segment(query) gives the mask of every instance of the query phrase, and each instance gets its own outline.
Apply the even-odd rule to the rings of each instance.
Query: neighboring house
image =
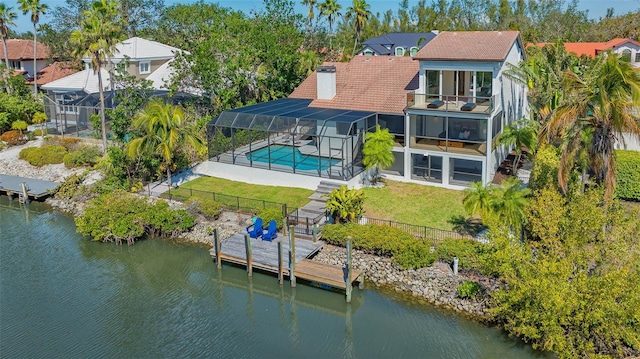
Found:
[[[75,64],[71,62],[53,62],[53,63],[45,67],[38,72],[38,79],[37,83],[41,88],[41,86],[65,77],[80,71],[73,67]],[[31,77],[25,82],[32,86],[33,84],[33,77]]]
[[[526,57],[518,31],[475,31],[471,32],[442,32],[413,57],[420,62],[420,88],[407,97],[407,142],[404,148],[404,177],[435,183],[448,187],[468,186],[472,181],[480,181],[485,184],[490,183],[497,168],[511,149],[499,147],[493,148],[494,140],[504,127],[522,118],[527,112],[526,87],[504,76],[509,64],[516,65]]]
[[[19,39],[7,39],[7,49],[9,64],[10,68],[24,75],[27,80],[32,79],[34,73],[39,72],[49,64],[51,55],[48,45],[38,42],[36,44],[36,66],[34,71],[34,58],[33,40]],[[4,64],[5,58],[4,47],[0,45],[0,59]]]
[[[56,123],[56,127],[74,125],[85,128],[89,126],[88,119],[91,114],[98,113],[99,103],[99,90],[97,73],[90,66],[91,58],[82,58],[85,69],[73,74],[45,84],[40,87],[46,92],[45,101],[46,112],[49,118]],[[167,45],[137,37],[133,37],[117,44],[113,55],[101,70],[102,83],[105,94],[105,101],[107,109],[113,107],[112,97],[119,88],[112,88],[112,83],[110,75],[111,65],[115,66],[127,58],[129,62],[128,73],[139,78],[149,80],[156,94],[166,94],[171,71],[170,63],[181,50]]]
[[[502,75],[509,63],[515,65],[524,59],[524,49],[517,31],[498,32],[442,32],[413,57],[356,56],[348,63],[325,63],[304,81],[288,98],[227,111],[208,124],[210,162],[205,167],[219,175],[225,173],[236,175],[235,179],[270,178],[286,183],[287,177],[275,172],[284,172],[345,181],[352,186],[363,180],[362,149],[365,133],[375,131],[376,124],[388,129],[395,137],[394,165],[384,172],[388,177],[406,181],[459,189],[467,187],[473,181],[490,183],[497,168],[509,152],[510,148],[492,148],[494,138],[508,125],[522,118],[527,111],[526,88]],[[223,167],[228,164],[249,167],[247,176],[241,177],[237,167]],[[298,177],[291,185],[312,182]],[[260,173],[255,169],[268,169],[270,174]]]
[[[377,56],[403,56],[407,55],[412,56],[416,54],[421,48],[434,38],[436,37],[438,31],[431,31],[433,32],[421,33],[390,33],[369,39],[363,43],[362,49],[357,53],[358,55]]]
[[[608,50],[621,55],[630,61],[633,66],[640,69],[640,43],[630,39],[620,38],[616,38],[606,42],[586,42],[564,43],[567,52],[576,54],[578,56],[584,55],[590,57],[595,57],[599,54]],[[538,43],[537,46],[542,47],[548,43]]]

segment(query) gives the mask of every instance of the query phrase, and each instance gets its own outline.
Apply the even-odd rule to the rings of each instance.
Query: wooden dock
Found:
[[[351,294],[353,283],[358,282],[360,288],[363,288],[364,278],[364,273],[353,269],[351,265],[350,244],[347,250],[347,265],[343,267],[316,262],[308,259],[322,248],[324,243],[320,241],[315,242],[281,235],[272,242],[249,238],[246,234],[237,233],[220,244],[217,239],[217,230],[214,234],[215,244],[209,253],[215,258],[219,269],[222,262],[230,263],[247,267],[248,276],[252,276],[253,269],[277,275],[282,285],[284,277],[288,277],[292,287],[295,287],[297,278],[307,281],[314,285],[328,289],[341,289],[346,291],[347,302],[351,302]]]
[[[0,174],[0,192],[5,192],[10,197],[17,193],[21,202],[25,202],[29,200],[29,198],[38,199],[48,196],[52,190],[56,188],[60,183],[55,182],[9,175]]]

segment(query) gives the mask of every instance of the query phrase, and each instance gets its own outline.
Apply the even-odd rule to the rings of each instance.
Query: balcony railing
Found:
[[[490,97],[473,96],[469,95],[464,96],[454,95],[424,94],[413,92],[407,94],[407,107],[411,109],[454,112],[483,113],[488,114],[493,111],[496,98],[496,94]]]

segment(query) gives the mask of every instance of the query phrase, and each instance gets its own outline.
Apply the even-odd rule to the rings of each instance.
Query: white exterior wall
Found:
[[[630,133],[623,133],[621,139],[618,139],[615,144],[615,149],[630,150],[636,151],[640,151],[640,137],[633,135]],[[623,143],[622,138],[624,141]]]
[[[629,50],[631,53],[631,63],[633,67],[640,68],[640,61],[636,63],[636,54],[640,53],[640,46],[635,45],[634,43],[628,42],[623,45],[618,47],[613,51],[616,53],[622,55],[625,50]]]
[[[30,76],[34,74],[37,71],[34,71],[34,65],[33,60],[21,60],[21,70],[23,71],[27,71]],[[45,59],[39,59],[41,60],[36,60],[36,70],[39,71],[46,67],[48,65],[48,61]]]

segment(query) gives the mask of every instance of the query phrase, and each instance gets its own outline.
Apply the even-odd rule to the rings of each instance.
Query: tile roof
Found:
[[[406,106],[406,94],[418,88],[418,77],[419,63],[410,57],[371,57],[357,56],[347,63],[338,62],[324,63],[323,65],[336,65],[336,96],[330,100],[317,100],[317,72],[315,71],[293,91],[289,98],[297,98],[314,99],[309,106],[316,107],[401,114]]]
[[[38,72],[38,85],[40,86],[54,81],[66,77],[79,71],[73,67],[73,63],[69,62],[55,62],[44,68]],[[29,84],[33,84],[33,79],[31,78],[26,82]]]
[[[518,31],[467,31],[453,32],[445,31],[440,33],[417,53],[413,58],[420,60],[439,60],[462,61],[503,61],[507,56],[516,41],[520,42]]]
[[[9,60],[33,60],[33,41],[24,39],[7,39],[7,51]],[[36,59],[46,59],[50,57],[50,51],[47,45],[39,42],[37,42],[36,49],[37,50]],[[0,45],[0,59],[5,59],[4,47]]]
[[[630,39],[620,38],[616,38],[605,42],[586,42],[564,43],[565,48],[567,52],[576,54],[578,56],[587,55],[585,56],[595,57],[600,52],[604,51],[618,47],[629,42],[637,46],[640,46],[639,42]],[[541,47],[552,43],[537,43],[536,46]]]

